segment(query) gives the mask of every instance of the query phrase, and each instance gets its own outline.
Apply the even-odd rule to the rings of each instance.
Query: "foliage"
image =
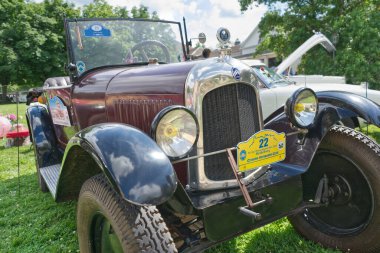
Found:
[[[0,2],[0,15],[3,19],[1,23],[0,42],[3,48],[0,59],[0,84],[7,85],[11,82],[19,84],[43,82],[48,73],[58,75],[62,74],[66,52],[65,51],[62,21],[64,12],[68,16],[75,16],[79,14],[78,10],[74,10],[74,6],[61,0],[46,0],[42,3],[25,3],[20,0],[5,0]]]
[[[309,1],[293,0],[260,0],[256,1],[250,0],[239,0],[243,12],[253,4],[263,3],[269,6],[269,10],[259,24],[263,43],[258,48],[258,54],[268,49],[273,50],[281,58],[286,57],[307,39],[313,35],[313,31],[320,31],[333,41],[336,37],[336,57],[329,56],[321,47],[316,47],[307,54],[302,61],[300,70],[306,74],[344,75],[349,82],[356,83],[368,81],[373,88],[380,88],[380,41],[380,0],[354,0],[350,1],[334,0]]]
[[[94,0],[94,2],[85,6],[81,9],[77,7],[65,0],[45,0],[41,3],[37,3],[25,0],[0,0],[0,85],[3,85],[3,91],[11,83],[17,83],[18,85],[37,84],[41,85],[44,80],[50,76],[58,76],[65,75],[65,69],[64,67],[67,62],[67,57],[63,19],[75,17],[112,17],[157,18],[157,13],[150,14],[145,6],[134,7],[129,11],[125,8],[117,7],[113,7],[104,0]]]

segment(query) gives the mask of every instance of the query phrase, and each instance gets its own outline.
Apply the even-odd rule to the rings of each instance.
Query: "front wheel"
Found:
[[[84,253],[95,252],[129,252],[133,253],[142,252],[178,252],[165,223],[156,207],[152,206],[144,207],[133,205],[127,202],[120,197],[109,184],[106,178],[102,175],[97,175],[87,180],[82,187],[79,197],[77,211],[77,222],[80,251]]]
[[[303,236],[327,247],[338,248],[344,251],[369,253],[380,252],[380,149],[376,143],[361,133],[346,127],[334,126],[324,139],[308,171],[303,177],[306,198],[312,198],[312,193],[317,187],[319,179],[325,176],[328,180],[328,205],[324,207],[312,208],[307,209],[298,214],[288,217],[295,229]]]

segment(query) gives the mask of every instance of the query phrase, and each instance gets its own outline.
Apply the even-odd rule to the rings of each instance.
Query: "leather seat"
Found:
[[[55,87],[62,87],[69,86],[71,85],[70,80],[71,79],[67,76],[63,77],[54,77],[46,79],[43,86],[44,88]]]

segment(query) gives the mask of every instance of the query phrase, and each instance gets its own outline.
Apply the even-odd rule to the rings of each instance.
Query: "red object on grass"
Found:
[[[17,130],[12,131],[7,133],[6,136],[6,138],[24,138],[29,136],[29,132],[30,131],[22,129],[24,130],[19,130],[17,133]]]

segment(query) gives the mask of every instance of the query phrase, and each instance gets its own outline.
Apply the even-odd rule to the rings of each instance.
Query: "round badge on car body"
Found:
[[[101,25],[97,24],[95,24],[91,26],[91,29],[94,31],[99,32],[103,29]]]
[[[219,28],[217,32],[217,38],[219,42],[223,44],[227,44],[230,40],[230,33],[228,29],[221,27],[223,28]]]

